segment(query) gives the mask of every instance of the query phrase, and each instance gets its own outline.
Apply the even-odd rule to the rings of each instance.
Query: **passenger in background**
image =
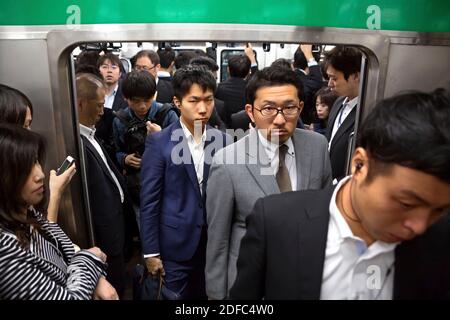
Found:
[[[99,71],[102,77],[106,87],[106,94],[103,114],[100,119],[96,124],[96,137],[99,138],[111,159],[113,161],[117,168],[119,168],[115,155],[116,153],[116,148],[114,143],[113,130],[113,121],[115,117],[113,112],[126,108],[127,104],[123,96],[122,91],[120,78],[121,76],[120,67],[121,63],[118,57],[111,53],[107,53],[99,58],[97,65]]]
[[[0,123],[7,123],[16,124],[25,128],[26,129],[31,129],[31,125],[33,118],[33,107],[31,102],[25,94],[14,88],[1,84],[0,85]],[[49,193],[50,191],[47,213],[47,219],[52,222],[57,222],[59,207],[62,195],[76,171],[74,163],[70,168],[57,177],[55,169],[50,171],[49,186]]]
[[[100,249],[96,247],[74,253],[74,245],[57,224],[46,220],[40,211],[45,202],[44,174],[41,167],[44,163],[45,153],[44,139],[39,135],[16,125],[2,123],[0,127],[0,170],[2,176],[0,186],[0,300],[87,300],[92,298],[103,299],[118,299],[117,294],[113,287],[105,280],[106,256]]]
[[[327,126],[330,111],[338,97],[338,95],[328,87],[324,87],[317,91],[315,96],[316,104],[316,117],[319,121],[311,124],[308,128],[309,129],[322,134],[325,134]]]
[[[183,51],[179,52],[177,56],[175,58],[175,63],[174,61],[175,67],[175,72],[180,69],[186,66],[190,63],[190,60],[198,56],[194,51],[190,50],[186,51]]]
[[[139,225],[140,187],[141,185],[140,173],[141,165],[141,158],[144,152],[145,146],[145,141],[147,134],[158,131],[177,121],[178,117],[174,106],[159,103],[153,100],[156,90],[156,85],[155,80],[150,73],[143,71],[133,71],[128,73],[123,81],[123,94],[129,106],[129,107],[117,113],[113,123],[114,138],[117,152],[116,156],[120,166],[123,170],[126,176],[128,189],[131,197],[138,224]]]
[[[322,74],[321,69],[314,57],[312,51],[312,45],[308,44],[301,44],[298,48],[294,55],[294,61],[293,66],[303,85],[304,89],[304,98],[305,106],[301,116],[303,123],[310,124],[315,121],[315,104],[314,95],[324,84],[322,78]]]
[[[208,175],[211,158],[215,152],[227,144],[225,134],[206,125],[214,106],[214,94],[216,87],[216,81],[212,73],[204,67],[189,65],[176,71],[172,82],[175,90],[174,102],[181,111],[180,120],[161,131],[150,135],[146,141],[145,152],[142,161],[141,222],[141,235],[143,252],[148,271],[152,274],[164,277],[164,285],[182,299],[206,299],[204,277],[207,224],[205,204]]]
[[[100,51],[96,50],[85,50],[80,53],[76,58],[75,65],[75,73],[92,73],[96,75],[97,76],[101,77],[97,64],[98,60],[100,57]]]
[[[350,136],[354,129],[359,90],[360,74],[362,55],[361,51],[355,47],[349,47],[337,46],[326,55],[327,73],[329,77],[329,87],[341,97],[336,100],[330,113],[326,132],[326,136],[329,142],[329,148],[333,177],[337,182],[346,175],[346,165],[347,153],[349,146]]]
[[[249,58],[245,55],[238,55],[236,56],[231,56],[228,60],[228,68],[229,78],[219,84],[216,93],[216,98],[224,101],[225,107],[225,118],[223,120],[229,128],[231,125],[231,115],[245,109],[246,102],[245,94],[245,90],[247,83],[245,79],[249,74],[251,63]]]
[[[210,118],[208,122],[209,125],[224,132],[228,128],[224,122],[221,117],[224,113],[224,102],[214,97],[214,107]],[[216,62],[211,58],[207,56],[199,56],[191,59],[190,64],[193,65],[201,65],[205,66],[208,70],[212,72],[217,81],[217,72],[219,68]]]
[[[175,57],[175,53],[170,46],[166,46],[165,48],[158,49],[157,53],[160,59],[160,65],[161,65],[160,69],[157,74],[158,80],[172,81],[173,70]]]
[[[172,86],[170,81],[159,81],[158,74],[161,66],[160,63],[160,59],[158,55],[155,51],[151,50],[142,50],[135,55],[132,59],[134,63],[133,67],[135,71],[136,70],[140,70],[145,71],[151,74],[154,78],[156,82],[156,89],[157,93],[156,97],[156,101],[162,103],[171,103],[174,95]]]
[[[294,70],[292,62],[288,59],[282,58],[278,58],[280,59],[277,59],[273,62],[272,62],[271,66],[276,66],[283,67],[290,70]]]
[[[124,240],[125,236],[124,217],[124,208],[127,197],[125,182],[122,176],[116,168],[105,150],[95,136],[95,124],[100,118],[103,113],[106,91],[104,84],[101,79],[92,74],[79,74],[76,78],[77,105],[82,147],[85,157],[85,166],[88,190],[87,194],[93,222],[95,243],[107,254],[107,279],[116,289],[121,298],[125,288]]]
[[[251,129],[244,138],[216,153],[211,166],[207,194],[207,209],[208,237],[206,263],[206,287],[208,297],[212,299],[226,299],[236,277],[236,261],[239,253],[240,243],[246,231],[245,221],[257,199],[271,194],[306,189],[320,189],[331,185],[331,172],[326,139],[317,133],[296,129],[296,124],[303,106],[301,85],[294,71],[278,66],[273,66],[259,71],[251,78],[247,87],[247,101],[246,110],[249,116],[256,125],[256,129]],[[295,215],[295,211],[290,212]]]
[[[237,278],[230,295],[232,299],[351,299],[374,300],[407,299],[448,299],[450,291],[450,222],[448,215],[450,208],[450,95],[442,89],[430,94],[408,93],[385,99],[379,103],[364,121],[359,130],[357,146],[351,161],[352,174],[341,180],[337,186],[317,191],[302,191],[266,197],[257,201],[252,213],[247,220],[248,231],[242,241],[238,262]]]

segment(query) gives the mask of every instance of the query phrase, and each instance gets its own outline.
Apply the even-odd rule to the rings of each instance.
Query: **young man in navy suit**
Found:
[[[318,191],[312,190],[287,193],[259,199],[247,221],[247,233],[242,241],[237,266],[237,278],[230,294],[233,299],[366,299],[372,300],[397,299],[448,299],[450,295],[450,220],[448,214],[450,210],[450,133],[448,123],[450,116],[450,96],[442,89],[431,94],[419,93],[407,93],[381,101],[365,120],[358,134],[358,143],[351,162],[353,174],[341,180],[337,186]]]
[[[221,132],[206,125],[214,107],[214,95],[216,88],[216,82],[213,74],[204,67],[189,65],[177,71],[173,79],[174,102],[181,112],[180,120],[161,131],[148,136],[142,161],[141,182],[141,236],[144,256],[149,273],[164,275],[165,286],[183,299],[206,299],[204,277],[206,242],[206,213],[205,208],[207,179],[212,156],[227,143],[226,136]]]

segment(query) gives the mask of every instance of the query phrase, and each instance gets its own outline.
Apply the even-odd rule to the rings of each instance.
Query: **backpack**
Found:
[[[117,112],[115,112],[115,116],[126,126],[124,137],[124,143],[127,149],[126,151],[128,154],[135,153],[140,156],[142,156],[144,152],[145,146],[145,141],[147,134],[146,122],[149,120],[153,123],[157,124],[162,128],[164,128],[163,125],[164,120],[167,114],[170,110],[174,110],[179,117],[179,109],[170,103],[166,103],[156,112],[154,119],[146,119],[142,120],[135,118],[131,117],[128,112],[123,109]]]

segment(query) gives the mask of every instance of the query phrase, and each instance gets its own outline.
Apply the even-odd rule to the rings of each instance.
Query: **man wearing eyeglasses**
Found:
[[[166,81],[159,81],[157,74],[161,67],[160,63],[160,59],[158,55],[155,51],[151,50],[142,50],[135,55],[132,60],[134,63],[134,69],[148,72],[155,78],[157,86],[156,88],[157,90],[156,101],[162,103],[173,103],[174,92],[171,83]]]
[[[106,89],[106,92],[104,108],[104,112],[100,119],[96,125],[96,137],[100,139],[108,154],[118,169],[119,167],[115,157],[116,151],[113,135],[113,121],[115,117],[112,111],[118,111],[127,107],[127,104],[122,94],[122,87],[120,79],[121,74],[119,57],[111,53],[107,53],[98,59],[97,64],[98,69],[104,81]]]
[[[206,263],[206,288],[208,297],[212,299],[225,299],[236,278],[236,264],[241,240],[246,231],[246,219],[258,199],[271,194],[306,189],[321,189],[331,184],[331,170],[326,139],[318,133],[295,128],[303,105],[302,96],[302,85],[294,71],[276,66],[271,66],[256,73],[247,85],[247,97],[246,112],[257,127],[249,130],[249,134],[235,143],[217,152],[212,162],[207,190],[207,209],[208,237]]]

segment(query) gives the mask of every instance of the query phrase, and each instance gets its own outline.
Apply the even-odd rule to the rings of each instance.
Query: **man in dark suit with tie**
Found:
[[[327,73],[329,77],[329,87],[342,97],[337,99],[332,108],[329,117],[327,129],[325,134],[329,142],[329,148],[333,177],[333,179],[339,180],[346,175],[346,162],[349,145],[350,136],[354,129],[359,90],[360,73],[362,56],[360,50],[354,47],[345,47],[337,46],[327,54]]]
[[[352,158],[352,175],[340,181],[337,186],[318,191],[309,190],[271,196],[258,200],[252,213],[247,220],[248,231],[243,239],[238,260],[237,279],[230,295],[235,299],[368,299],[446,299],[450,298],[450,196],[450,137],[448,126],[450,95],[442,89],[429,94],[416,92],[392,97],[380,102],[362,124],[356,149]]]
[[[85,73],[77,75],[76,82],[77,102],[82,146],[84,153],[88,191],[87,191],[94,231],[95,245],[99,246],[107,255],[108,272],[107,279],[116,289],[121,297],[125,288],[124,235],[124,223],[123,206],[125,199],[125,183],[123,178],[116,168],[105,150],[95,136],[95,124],[100,118],[103,113],[103,107],[105,100],[105,86],[101,79],[94,75]]]
[[[149,273],[163,275],[166,287],[184,299],[206,299],[204,274],[206,242],[206,213],[205,209],[207,180],[212,157],[217,150],[222,148],[226,143],[225,134],[206,125],[214,106],[214,94],[216,87],[216,81],[212,73],[204,67],[189,65],[176,71],[172,82],[175,94],[174,102],[181,112],[180,120],[159,132],[154,133],[147,138],[141,165],[141,229],[142,249]]]

